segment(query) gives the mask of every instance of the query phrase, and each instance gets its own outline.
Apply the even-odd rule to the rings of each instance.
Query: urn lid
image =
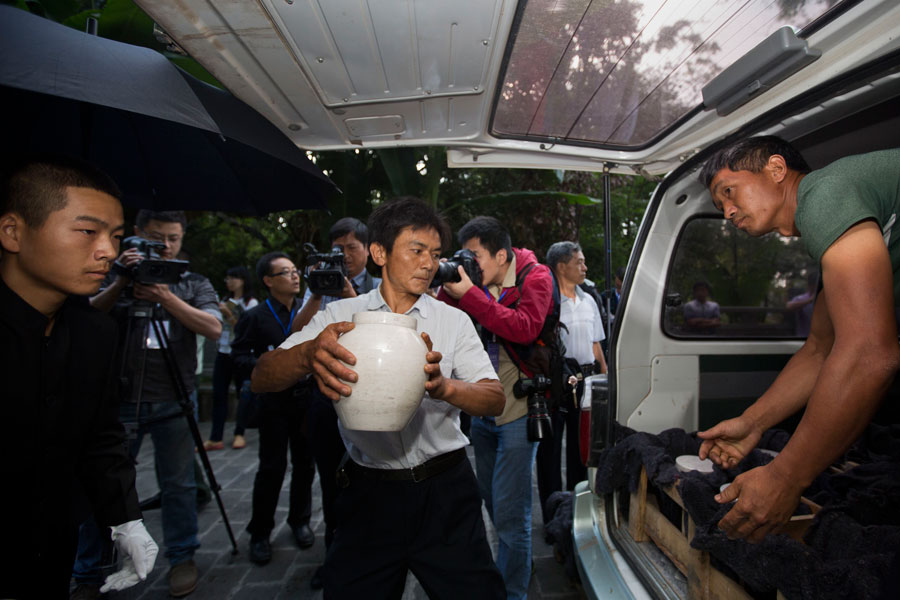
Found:
[[[410,316],[391,312],[379,311],[368,311],[364,312],[357,312],[352,315],[352,322],[356,324],[382,324],[406,327],[415,330],[417,329],[417,322],[415,318]]]

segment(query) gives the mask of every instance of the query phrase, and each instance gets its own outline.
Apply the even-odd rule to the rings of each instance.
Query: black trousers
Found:
[[[307,434],[308,397],[284,395],[275,396],[267,395],[261,401],[259,420],[259,467],[255,478],[252,505],[252,518],[246,529],[253,538],[267,537],[275,526],[274,517],[287,465],[287,454],[290,449],[292,469],[288,523],[293,528],[310,522],[312,496],[311,489],[315,474],[315,466]]]
[[[38,527],[36,532],[32,523],[26,520],[0,533],[3,541],[0,550],[0,598],[14,598],[24,600],[68,600],[69,588],[78,539],[78,525],[59,520],[51,526]],[[69,507],[62,505],[58,509],[65,512]],[[48,532],[52,537],[43,537]],[[41,539],[34,538],[41,535]]]
[[[339,464],[345,452],[345,448],[338,429],[338,419],[333,402],[321,393],[318,389],[314,388],[311,394],[308,417],[309,431],[309,439],[320,478],[322,497],[323,516],[326,528],[325,537],[326,547],[330,546],[333,539],[336,522],[335,513],[335,502],[340,491],[336,484],[335,475]]]
[[[352,471],[349,487],[341,490],[336,506],[338,522],[333,543],[328,551],[323,572],[326,599],[331,600],[368,598],[401,599],[408,570],[412,571],[431,599],[465,600],[502,599],[506,597],[502,576],[495,566],[486,537],[477,483],[469,461],[464,459],[455,466],[422,482],[377,480]]]
[[[564,434],[566,439],[566,490],[574,490],[575,484],[587,478],[587,470],[581,460],[579,433],[579,411],[568,405],[566,413],[555,409],[551,414],[553,436],[540,441],[536,458],[538,489],[544,526],[554,517],[548,513],[546,507],[547,500],[552,493],[563,489],[561,468],[562,458],[562,442]],[[571,406],[571,395],[568,399]]]

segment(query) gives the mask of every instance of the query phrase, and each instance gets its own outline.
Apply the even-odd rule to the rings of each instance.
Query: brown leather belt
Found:
[[[381,469],[361,466],[351,460],[346,464],[350,471],[375,479],[386,481],[407,481],[420,482],[446,471],[462,462],[466,457],[465,447],[434,457],[419,465],[406,469]]]

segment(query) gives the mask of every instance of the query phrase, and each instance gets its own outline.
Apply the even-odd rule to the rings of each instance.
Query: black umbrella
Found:
[[[282,132],[250,107],[228,93],[195,79],[155,51],[86,34],[12,7],[0,6],[0,97],[3,103],[0,134],[6,152],[49,151],[78,155],[103,169],[118,182],[129,205],[158,210],[217,210],[249,214],[304,208],[325,208],[328,197],[338,191],[334,185]]]

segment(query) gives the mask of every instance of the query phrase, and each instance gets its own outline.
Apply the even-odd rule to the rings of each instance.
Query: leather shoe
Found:
[[[315,541],[315,535],[308,524],[304,524],[293,528],[293,534],[296,542],[301,549],[305,549],[311,547]]]
[[[255,540],[251,539],[249,553],[249,559],[253,562],[259,565],[264,565],[271,561],[272,555],[271,546],[268,538],[260,538],[262,539]]]
[[[322,576],[322,566],[319,566],[314,573],[310,581],[310,588],[314,590],[322,589],[324,586],[324,582]]]
[[[185,596],[193,592],[197,588],[198,572],[196,565],[193,560],[189,560],[175,565],[170,569],[168,576],[169,586],[169,594],[177,598]]]

